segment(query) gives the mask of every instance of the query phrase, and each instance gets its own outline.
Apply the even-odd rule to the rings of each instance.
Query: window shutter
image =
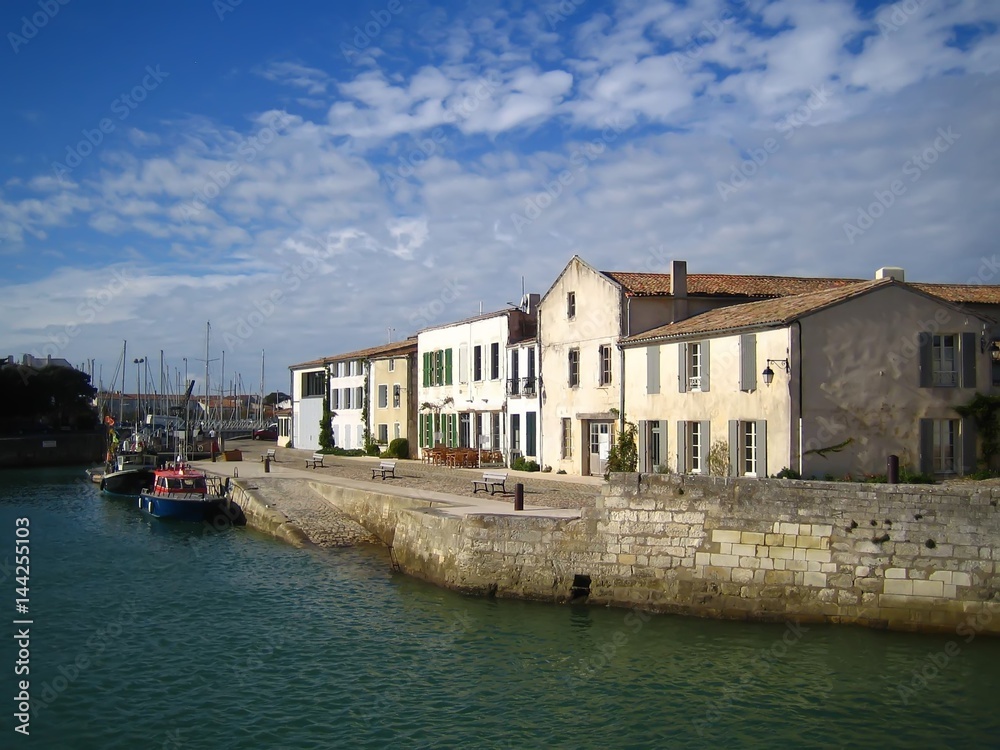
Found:
[[[424,415],[419,413],[418,418],[418,432],[419,448],[425,448],[424,433]]]
[[[756,334],[745,334],[740,337],[741,370],[740,375],[740,390],[750,392],[756,390],[757,384],[756,343]]]
[[[649,458],[647,448],[647,440],[648,422],[645,420],[639,420],[638,425],[638,471],[641,473],[650,473],[651,469],[649,466]]]
[[[700,391],[707,392],[710,388],[710,341],[705,340],[701,344],[702,353],[701,358],[701,382]]]
[[[456,414],[451,415],[452,447],[458,446],[458,415]]]
[[[430,382],[429,379],[429,353],[425,352],[422,356],[422,383],[424,387],[428,387]]]
[[[757,457],[757,475],[760,479],[768,477],[767,460],[767,420],[756,420]]]
[[[677,421],[677,473],[682,474],[687,473],[688,469],[687,452],[687,422],[681,421]]]
[[[525,442],[526,448],[525,455],[533,456],[537,456],[537,442],[536,438],[537,426],[537,419],[536,412],[527,412],[525,416],[525,432],[526,430]]]
[[[453,381],[452,364],[453,366],[452,358],[453,360],[452,348],[445,349],[445,385],[452,385]]]
[[[970,418],[963,418],[961,424],[962,453],[961,458],[962,474],[969,474],[976,471],[977,463],[977,434],[974,421]]]
[[[597,346],[597,357],[596,378],[595,383],[599,386],[603,385],[602,378],[602,358],[603,346]]]
[[[688,343],[682,343],[678,345],[678,391],[682,393],[687,392],[687,373],[688,347]]]
[[[665,466],[669,465],[668,440],[668,420],[659,420],[660,448],[660,459],[661,465]],[[655,471],[655,466],[650,469]]]
[[[366,408],[366,404],[364,402],[364,391],[363,387],[356,387],[356,399],[355,408],[362,409]]]
[[[920,419],[919,424],[919,462],[920,472],[926,474],[934,474],[933,451],[933,420],[929,419]]]
[[[468,344],[462,344],[459,348],[458,360],[459,380],[460,383],[464,383],[468,382]]]
[[[660,347],[657,345],[646,347],[647,367],[647,394],[660,394]]]
[[[961,387],[974,389],[976,386],[976,371],[977,345],[975,333],[966,332],[961,334],[961,345],[960,343],[962,365],[961,376]]]
[[[919,387],[932,387],[933,382],[932,365],[932,335],[927,332],[921,332],[918,337],[919,357]]]
[[[700,422],[701,437],[700,446],[701,470],[704,475],[710,474],[709,465],[709,457],[711,442],[710,428],[711,424],[708,420]]]
[[[730,475],[735,477],[742,474],[740,463],[740,450],[741,448],[739,436],[739,420],[728,420],[728,427],[729,455],[730,471]]]

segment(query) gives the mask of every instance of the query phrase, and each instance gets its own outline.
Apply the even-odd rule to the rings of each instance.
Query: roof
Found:
[[[974,284],[910,283],[910,286],[956,304],[965,303],[1000,304],[1000,285]]]
[[[772,298],[809,293],[834,288],[842,288],[865,280],[848,278],[809,278],[757,275],[703,274],[687,274],[687,292],[689,296],[711,296]],[[671,274],[621,272],[617,271],[602,271],[601,273],[621,285],[627,296],[661,296],[670,294]]]
[[[891,279],[869,280],[815,292],[750,303],[733,305],[705,312],[678,322],[658,327],[626,338],[623,343],[635,343],[659,339],[679,338],[690,335],[774,326],[784,326],[796,319],[830,306],[867,293],[875,289],[892,285],[904,285]]]
[[[290,366],[289,369],[305,369],[315,367],[322,367],[331,363],[346,360],[367,359],[379,356],[388,356],[396,354],[408,354],[416,351],[417,344],[415,337],[411,337],[404,341],[390,343],[326,357]]]
[[[516,307],[506,308],[487,313],[478,314],[474,316],[460,320],[424,327],[417,332],[422,333],[476,322],[502,316],[508,316],[512,313],[519,313],[523,315],[528,315],[524,311]]]

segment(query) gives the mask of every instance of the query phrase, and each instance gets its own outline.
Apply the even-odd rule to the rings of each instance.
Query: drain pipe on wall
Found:
[[[802,347],[802,337],[801,322],[798,320],[793,321],[796,326],[797,334],[795,357],[797,365],[798,415],[798,473],[801,478],[804,466],[803,448],[804,450],[803,431],[804,424],[803,413],[803,385],[802,370],[803,366]]]

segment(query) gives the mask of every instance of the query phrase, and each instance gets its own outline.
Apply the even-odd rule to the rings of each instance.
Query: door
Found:
[[[606,471],[607,461],[610,449],[611,439],[611,422],[591,422],[590,427],[590,474],[595,475],[603,475]]]

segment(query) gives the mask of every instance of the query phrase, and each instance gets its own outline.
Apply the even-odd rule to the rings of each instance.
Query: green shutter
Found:
[[[419,413],[418,418],[418,444],[420,448],[425,448],[424,437],[424,415]]]
[[[445,350],[445,385],[452,385],[452,349],[450,348]]]
[[[430,353],[426,352],[422,356],[422,360],[423,368],[422,366],[423,374],[422,378],[423,386],[425,387],[429,386],[430,382],[429,377],[430,368],[429,367],[429,359]]]

